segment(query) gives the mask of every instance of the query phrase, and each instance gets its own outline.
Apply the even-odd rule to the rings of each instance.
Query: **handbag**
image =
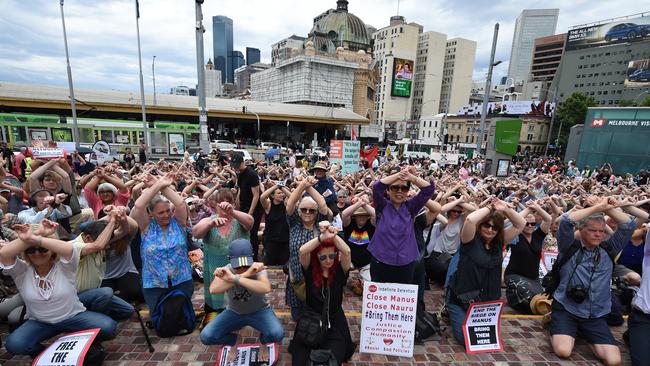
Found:
[[[337,366],[338,362],[330,349],[313,349],[310,353],[308,366]]]
[[[289,272],[289,281],[295,295],[297,299],[304,303],[305,301],[306,303],[306,285],[304,279],[304,278],[300,280],[294,281],[294,276],[290,265],[288,266]]]
[[[298,321],[296,327],[294,339],[299,339],[302,343],[311,348],[317,348],[324,344],[327,338],[327,333],[330,327],[328,313],[330,294],[329,286],[325,294],[322,309],[322,314],[308,308],[305,308]]]

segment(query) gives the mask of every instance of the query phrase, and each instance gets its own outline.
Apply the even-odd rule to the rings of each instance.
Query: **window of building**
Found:
[[[531,124],[531,125],[528,126],[528,133],[534,133],[534,128],[535,126]]]

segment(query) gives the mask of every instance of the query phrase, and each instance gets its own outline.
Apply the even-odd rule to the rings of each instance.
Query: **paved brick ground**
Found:
[[[516,315],[506,306],[502,323],[503,352],[473,355],[466,354],[463,347],[456,344],[447,328],[443,339],[415,346],[413,359],[389,356],[355,353],[349,364],[350,366],[409,365],[533,365],[537,366],[550,365],[580,365],[584,366],[599,364],[585,341],[578,341],[572,357],[568,360],[561,360],[552,353],[548,339],[548,333],[540,326],[540,317]],[[173,338],[161,339],[150,333],[156,351],[149,354],[138,319],[134,316],[131,320],[120,324],[118,336],[114,340],[104,343],[105,348],[109,353],[104,365],[163,366],[186,366],[215,365],[219,347],[201,345],[198,329],[191,335]],[[294,323],[290,321],[289,309],[284,304],[285,276],[278,270],[271,269],[270,276],[274,288],[270,296],[270,302],[285,326],[286,336],[280,348],[282,358],[278,366],[291,366],[290,356],[287,352],[289,341],[293,337]],[[353,340],[358,341],[359,337],[361,302],[359,298],[346,289],[344,309],[347,313]],[[442,290],[435,288],[425,293],[428,311],[438,311],[442,303]],[[13,365],[29,365],[32,359],[25,357],[12,357],[2,348],[0,352],[0,364],[8,366]],[[202,309],[203,293],[202,284],[197,284],[193,299],[196,310]],[[258,334],[249,328],[240,331],[244,342],[256,343]],[[619,345],[623,353],[623,365],[631,365],[626,346],[620,341]],[[624,327],[611,328],[617,340],[621,340],[621,333],[626,329]],[[7,333],[6,324],[0,326],[0,333],[4,339]]]

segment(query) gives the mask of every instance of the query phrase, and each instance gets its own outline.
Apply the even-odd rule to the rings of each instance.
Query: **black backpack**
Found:
[[[418,310],[416,315],[415,330],[415,340],[418,344],[428,340],[436,340],[440,339],[441,331],[440,325],[436,314],[430,313],[424,310]]]
[[[329,349],[315,349],[311,350],[307,366],[337,366],[338,362],[335,357]]]
[[[180,290],[175,289],[161,295],[154,309],[151,313],[151,319],[152,325],[158,336],[163,338],[189,334],[193,331],[196,325],[196,316],[190,299]]]
[[[561,279],[560,275],[561,269],[575,253],[579,251],[582,245],[579,240],[575,240],[564,255],[558,260],[554,264],[551,270],[542,278],[542,286],[544,289],[544,293],[552,300],[553,295],[559,286]],[[612,253],[611,249],[607,243],[603,241],[600,245],[607,253],[613,265],[616,253]],[[580,263],[581,259],[581,255],[578,260]]]

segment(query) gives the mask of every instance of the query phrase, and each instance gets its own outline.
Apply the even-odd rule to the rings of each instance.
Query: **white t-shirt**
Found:
[[[26,317],[46,323],[51,324],[57,323],[70,318],[86,310],[78,298],[75,286],[77,272],[79,261],[79,249],[74,248],[72,257],[69,262],[61,258],[57,261],[45,278],[52,286],[51,292],[39,291],[38,284],[40,280],[36,275],[34,268],[21,259],[17,259],[14,264],[7,266],[0,263],[0,267],[4,272],[12,277],[26,305]]]

